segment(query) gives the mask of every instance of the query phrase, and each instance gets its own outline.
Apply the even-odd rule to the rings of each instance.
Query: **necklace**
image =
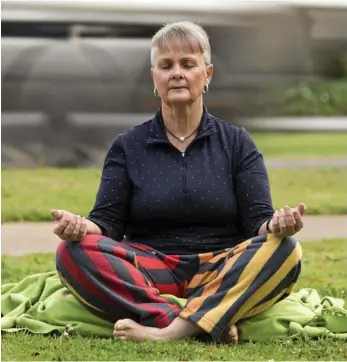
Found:
[[[166,126],[164,126],[166,130],[171,136],[180,141],[183,142],[189,138],[195,134],[193,133],[196,133],[199,127],[199,126],[189,135],[185,137],[181,136],[182,137],[178,137],[171,132]]]

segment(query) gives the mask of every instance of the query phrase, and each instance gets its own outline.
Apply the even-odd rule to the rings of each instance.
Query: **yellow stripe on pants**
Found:
[[[280,240],[274,237],[268,241],[264,242],[260,248],[256,252],[243,271],[235,286],[228,291],[218,306],[207,312],[198,324],[200,326],[207,332],[211,332],[213,328],[211,321],[215,326],[223,316],[251,285],[254,281],[261,270],[268,260],[269,260],[280,244]],[[231,269],[226,265],[223,270],[224,274]],[[219,285],[221,284],[222,280],[218,279]],[[210,289],[207,295],[211,295]],[[248,305],[247,301],[243,306]],[[232,321],[234,323],[235,319],[234,317]],[[209,285],[204,288],[208,289]],[[206,319],[206,325],[204,320],[202,319]],[[190,309],[189,305],[186,307]]]
[[[201,296],[197,297],[193,299],[186,305],[185,309],[181,311],[180,316],[183,318],[185,318],[191,314],[197,312],[201,306],[205,299],[213,294],[218,290],[225,275],[232,267],[236,262],[241,255],[242,255],[242,251],[246,250],[247,246],[251,244],[252,240],[250,239],[243,243],[242,242],[243,247],[237,249],[238,254],[233,256],[225,262],[225,265],[221,272],[219,273],[217,278],[213,280],[205,286]],[[229,251],[232,252],[232,250]]]
[[[239,310],[233,317],[230,322],[231,325],[236,323],[240,319],[250,310],[265,297],[273,291],[276,287],[286,276],[290,272],[294,265],[298,263],[301,258],[302,254],[299,242],[290,255],[285,261],[280,268],[280,269],[275,272],[270,279],[269,279],[258,289],[255,292],[248,300],[247,303],[243,304]],[[264,305],[260,305],[259,312],[265,311],[266,309],[265,302]],[[292,288],[292,284],[290,287]]]

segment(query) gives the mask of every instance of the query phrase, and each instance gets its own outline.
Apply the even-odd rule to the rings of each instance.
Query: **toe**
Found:
[[[125,322],[128,320],[119,320],[115,323],[114,328],[114,329],[120,331],[118,330],[122,330],[126,328],[127,327],[127,323]]]
[[[230,336],[233,343],[237,344],[238,342],[238,333],[237,329],[235,325],[234,325],[232,326],[231,327],[229,332],[229,336]]]
[[[113,332],[113,336],[115,337],[126,336],[126,331],[124,330],[114,330]]]

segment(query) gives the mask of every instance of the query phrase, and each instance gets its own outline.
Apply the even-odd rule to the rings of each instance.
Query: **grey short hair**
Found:
[[[205,64],[207,65],[211,64],[211,50],[208,36],[206,32],[202,27],[195,23],[186,21],[184,22],[179,22],[171,23],[167,24],[160,29],[152,38],[151,56],[151,63],[153,67],[154,61],[154,53],[156,48],[165,48],[174,43],[178,40],[182,44],[188,48],[195,52],[201,52],[204,58]]]

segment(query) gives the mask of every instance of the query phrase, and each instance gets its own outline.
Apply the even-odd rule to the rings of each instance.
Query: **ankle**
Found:
[[[158,329],[158,340],[174,340],[188,338],[201,334],[204,331],[200,327],[193,323],[178,316],[170,325],[162,329]]]
[[[161,329],[157,329],[154,334],[153,337],[156,341],[165,341],[170,340],[174,338],[174,331],[168,326],[166,327]]]
[[[151,327],[141,326],[141,328],[143,328],[145,330],[146,338],[155,341],[160,341],[165,340],[165,338],[166,334],[163,334],[163,332],[165,328],[161,329],[156,327]]]

